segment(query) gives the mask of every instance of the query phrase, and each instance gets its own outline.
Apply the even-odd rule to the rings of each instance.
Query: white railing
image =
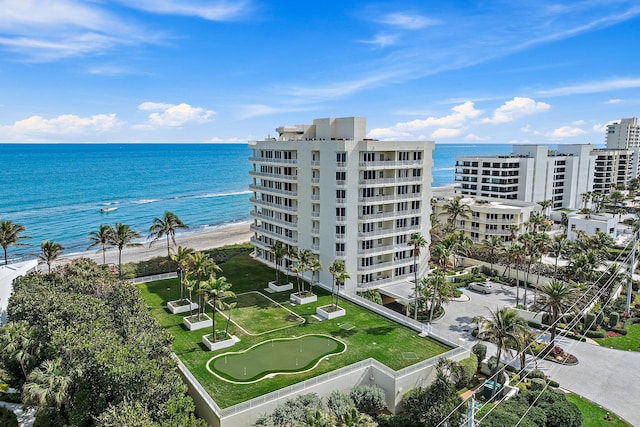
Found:
[[[175,278],[177,277],[177,272],[170,272],[148,276],[138,277],[128,280],[133,284],[147,283],[150,282],[160,280]]]
[[[281,204],[279,204],[268,202],[264,200],[253,197],[251,198],[250,199],[250,203],[269,207],[276,209],[283,210],[289,212],[295,212],[297,209],[297,207],[285,206]]]
[[[298,191],[290,191],[268,187],[262,185],[254,184],[250,184],[249,189],[259,192],[264,193],[275,193],[289,196],[296,197],[298,193],[296,192]]]
[[[249,158],[249,162],[258,163],[270,163],[275,164],[273,163],[290,164],[295,164],[297,163],[297,159],[285,159],[269,158],[252,156],[250,157]]]

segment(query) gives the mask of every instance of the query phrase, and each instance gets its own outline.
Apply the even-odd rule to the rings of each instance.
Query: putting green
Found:
[[[275,339],[261,342],[241,352],[231,352],[218,355],[207,361],[207,370],[223,380],[234,383],[253,383],[275,375],[297,373],[311,370],[316,367],[325,356],[342,353],[346,350],[346,344],[328,335],[317,335],[312,334],[294,338]]]

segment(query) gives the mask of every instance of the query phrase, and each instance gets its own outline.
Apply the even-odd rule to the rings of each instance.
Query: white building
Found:
[[[616,230],[617,220],[615,216],[611,217],[589,214],[568,214],[568,221],[567,238],[570,240],[577,240],[579,230],[580,231],[584,232],[586,236],[593,236],[599,232],[603,232],[615,239],[616,237]]]
[[[548,150],[548,145],[513,145],[513,154],[496,156],[462,156],[456,158],[456,181],[461,184],[455,191],[462,195],[517,200],[535,203],[544,200],[553,200],[553,209],[562,208],[574,209],[581,206],[581,194],[592,191],[596,157],[591,154],[592,148],[591,144],[573,144],[571,145],[559,145],[557,150]]]
[[[638,177],[640,162],[640,146],[627,149],[599,149],[593,150],[592,154],[595,155],[595,170],[593,178],[593,192],[608,194],[614,191],[614,186],[627,185],[630,180]]]
[[[470,208],[464,217],[458,217],[455,225],[457,230],[463,230],[467,236],[475,243],[480,243],[492,236],[498,236],[506,243],[511,242],[512,236],[521,234],[524,230],[523,225],[529,220],[532,213],[541,211],[541,206],[535,203],[513,200],[486,198],[465,197],[459,201]],[[433,209],[442,221],[446,221],[446,214],[445,205],[455,196],[434,196]]]
[[[256,258],[272,266],[275,261],[270,248],[277,239],[289,247],[311,250],[318,255],[323,267],[318,278],[321,284],[331,287],[332,280],[327,268],[335,259],[342,259],[351,278],[344,283],[347,291],[405,282],[413,278],[412,250],[407,243],[412,233],[419,232],[429,241],[429,225],[433,141],[378,141],[366,138],[366,119],[361,117],[315,119],[312,125],[283,126],[276,129],[280,137],[248,143],[252,153],[250,158],[253,196],[251,200],[254,235],[251,240],[256,249]],[[428,269],[428,251],[423,249],[418,264],[419,274]]]
[[[638,123],[638,117],[622,119],[618,122],[615,122],[607,126],[606,147],[610,149],[626,149],[634,147],[640,147],[640,126]]]

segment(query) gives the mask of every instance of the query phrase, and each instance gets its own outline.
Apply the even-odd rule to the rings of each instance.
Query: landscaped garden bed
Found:
[[[188,312],[194,310],[198,309],[199,305],[197,303],[193,303],[187,299],[178,300],[170,301],[166,304],[169,311],[173,314],[179,314]]]
[[[293,283],[281,284],[281,285],[274,281],[270,281],[269,283],[268,281],[268,288],[275,292],[280,292],[289,291],[293,289]]]
[[[310,292],[303,292],[302,295],[295,293],[290,294],[290,301],[294,304],[300,305],[312,303],[317,301],[317,295],[314,294]]]
[[[173,336],[173,350],[200,383],[214,398],[219,406],[224,408],[368,358],[374,358],[391,368],[397,370],[448,351],[449,347],[433,339],[420,337],[418,333],[344,300],[340,300],[340,307],[346,309],[346,313],[339,322],[324,322],[314,319],[316,304],[289,305],[289,294],[269,294],[268,297],[281,306],[286,306],[287,312],[280,309],[265,310],[255,305],[243,307],[251,299],[272,306],[268,299],[254,293],[273,277],[273,270],[254,260],[247,254],[241,254],[220,265],[222,273],[233,286],[233,290],[240,299],[237,306],[231,310],[231,319],[228,332],[242,340],[234,345],[234,352],[246,350],[255,345],[268,340],[312,334],[331,336],[345,343],[348,351],[321,359],[311,371],[266,377],[255,384],[233,384],[216,377],[207,370],[207,363],[216,353],[203,350],[202,331],[190,331],[183,328],[182,317],[170,314],[166,309],[166,302],[179,298],[178,279],[172,279],[137,285],[150,309],[163,328]],[[320,287],[313,287],[320,306],[331,305],[331,294]],[[294,319],[295,325],[272,331],[263,326],[267,320],[274,323],[287,324]],[[216,312],[216,325],[226,325],[228,310],[223,313]],[[408,348],[417,355],[415,359],[405,359],[402,354]],[[267,318],[257,319],[256,315],[264,311],[269,311]],[[261,335],[249,335],[242,330],[261,332]],[[350,323],[351,328],[341,328],[340,324]]]
[[[344,308],[330,304],[330,305],[321,306],[316,309],[316,314],[323,319],[328,320],[343,316],[347,313]]]
[[[202,329],[208,327],[212,327],[212,320],[209,316],[205,314],[201,314],[200,316],[197,315],[187,316],[183,318],[183,323],[185,327],[191,331]]]
[[[212,334],[204,335],[202,337],[202,343],[211,351],[222,350],[220,349],[228,348],[232,346],[241,340],[238,337],[224,334],[224,332],[220,334],[222,338],[218,337],[215,342],[212,339]]]

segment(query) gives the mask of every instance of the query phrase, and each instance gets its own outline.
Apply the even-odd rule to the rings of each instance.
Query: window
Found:
[[[420,217],[412,217],[411,220],[411,226],[419,226],[420,224]]]
[[[337,243],[335,244],[336,252],[344,252],[345,250],[345,243]]]
[[[367,152],[363,153],[363,161],[366,162],[374,162],[375,160],[375,153],[373,152]]]
[[[421,202],[419,200],[415,200],[411,202],[411,208],[412,210],[416,210],[420,209],[420,204]]]
[[[407,178],[408,176],[408,170],[406,169],[399,169],[398,172],[398,178]]]
[[[413,159],[416,161],[422,160],[422,153],[421,151],[417,151],[413,153]]]
[[[407,235],[398,235],[400,236],[396,236],[396,244],[406,244],[407,242]]]
[[[373,188],[363,188],[362,190],[362,194],[363,198],[375,197],[375,189]]]
[[[347,157],[347,153],[345,152],[337,152],[336,155],[336,161],[338,162],[342,162],[342,163],[346,162]]]
[[[340,208],[336,208],[336,217],[344,217],[346,214],[346,208],[342,207],[338,207]]]
[[[401,218],[403,219],[396,219],[396,227],[399,228],[403,228],[407,226],[407,219],[405,218]]]
[[[345,181],[346,179],[346,172],[344,171],[337,171],[336,174],[336,181]]]
[[[413,194],[417,194],[421,192],[421,185],[412,185],[412,192]]]
[[[421,171],[423,170],[419,169],[413,169],[413,176],[416,177],[420,177],[421,175]]]
[[[339,190],[336,190],[336,199],[345,199],[346,197],[346,190],[341,189],[337,189]]]
[[[363,179],[366,180],[376,179],[375,173],[375,171],[365,170],[367,171],[363,171]]]

